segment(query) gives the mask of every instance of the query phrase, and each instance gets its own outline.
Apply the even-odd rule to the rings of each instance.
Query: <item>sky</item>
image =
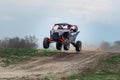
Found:
[[[80,34],[79,34],[77,39],[80,40],[85,43],[91,43],[89,44],[98,43],[105,41],[113,42],[117,40],[120,40],[120,0],[0,0],[0,39],[2,39],[6,37],[14,37],[18,36],[19,37],[23,37],[27,35],[34,35],[39,39],[39,43],[43,44],[42,43],[44,37],[49,37],[49,33],[51,28],[52,28],[53,24],[58,23],[67,23],[74,24],[78,26],[79,26]]]

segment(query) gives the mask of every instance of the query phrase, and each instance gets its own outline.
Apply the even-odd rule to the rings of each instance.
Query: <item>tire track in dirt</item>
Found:
[[[26,62],[24,62],[20,64],[5,68],[0,68],[0,78],[4,78],[17,77],[19,78],[24,77],[37,77],[46,76],[50,74],[62,74],[63,76],[63,73],[67,75],[74,73],[78,73],[83,71],[83,70],[87,68],[92,69],[94,69],[97,65],[99,61],[100,60],[110,56],[112,54],[104,52],[90,51],[83,51],[80,53],[70,52],[66,53],[68,52],[57,53],[56,55],[50,57],[46,57],[34,58]]]

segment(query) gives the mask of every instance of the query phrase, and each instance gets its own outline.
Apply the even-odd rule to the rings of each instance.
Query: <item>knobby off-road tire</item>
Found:
[[[64,50],[69,50],[70,46],[70,44],[68,40],[65,40],[64,43]]]
[[[58,42],[56,42],[56,48],[57,50],[61,50],[62,48],[62,43]]]
[[[76,51],[79,52],[81,51],[82,46],[82,42],[81,41],[77,41],[76,44]]]
[[[44,38],[43,42],[43,46],[45,49],[49,48],[49,41],[48,43],[49,38],[45,37],[47,38]]]

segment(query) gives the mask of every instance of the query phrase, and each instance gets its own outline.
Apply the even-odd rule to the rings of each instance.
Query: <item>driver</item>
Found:
[[[72,26],[70,29],[71,32],[77,32],[77,27],[76,26]]]
[[[58,29],[62,29],[64,28],[60,25],[58,25]]]

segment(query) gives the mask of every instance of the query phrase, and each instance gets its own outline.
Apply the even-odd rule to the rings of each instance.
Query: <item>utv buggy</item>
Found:
[[[43,42],[43,46],[45,49],[49,48],[49,44],[53,42],[56,42],[56,48],[57,50],[61,50],[62,48],[63,45],[64,50],[69,50],[70,46],[70,43],[75,47],[76,51],[81,51],[82,44],[81,41],[77,41],[75,42],[77,36],[80,31],[78,31],[78,27],[75,25],[73,25],[65,23],[57,23],[59,24],[54,24],[54,25],[51,31],[50,32],[50,38],[46,37],[44,38]]]

